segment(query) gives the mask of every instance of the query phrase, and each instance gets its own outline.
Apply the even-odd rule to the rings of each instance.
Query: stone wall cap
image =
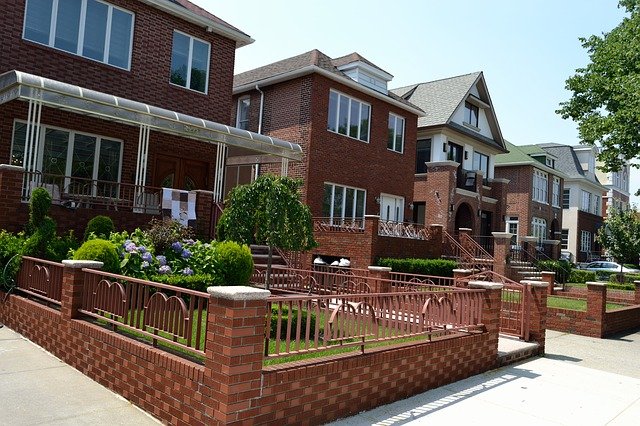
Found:
[[[514,234],[506,232],[492,232],[492,234],[494,238],[503,239],[510,239]]]
[[[104,265],[104,263],[99,261],[85,260],[71,260],[62,260],[62,264],[66,267],[77,269],[83,268],[96,269],[101,269]]]
[[[0,171],[10,171],[23,172],[24,170],[25,169],[21,166],[6,164],[0,164]]]
[[[635,280],[634,283],[636,285],[640,285],[640,280]]]
[[[364,217],[365,219],[368,218],[374,219],[372,218],[380,219],[380,216],[378,215],[365,215]]]
[[[454,272],[461,273],[470,273],[474,270],[470,269],[464,269],[460,268],[462,269],[455,269],[451,270]]]
[[[528,242],[535,242],[539,239],[537,237],[533,236],[525,236],[521,237],[522,240]]]
[[[545,270],[541,271],[541,272],[542,275],[553,276],[551,275],[555,276],[556,274],[556,272],[550,271],[543,271]]]
[[[240,301],[259,300],[265,300],[272,294],[268,290],[245,286],[213,286],[207,288],[207,292],[212,296],[224,299]]]
[[[502,183],[507,184],[511,182],[511,180],[507,178],[492,178],[494,179],[489,179],[490,182]]]
[[[522,280],[520,283],[522,284],[529,285],[533,287],[547,288],[548,287],[548,283],[542,281],[532,280]]]
[[[439,227],[444,228],[444,225],[440,224],[430,224],[431,227]]]
[[[607,283],[605,282],[586,282],[586,285],[589,286],[593,286],[606,287]]]
[[[494,290],[501,289],[505,286],[501,283],[492,282],[484,281],[470,281],[468,287],[470,288],[481,289]]]
[[[472,229],[470,228],[460,228],[458,229],[459,231],[472,232]]]
[[[560,244],[562,242],[559,240],[544,240],[543,243],[553,245],[555,246]]]
[[[441,161],[427,162],[425,163],[427,167],[439,167],[446,166],[453,167],[457,168],[460,164],[460,163],[454,161],[448,160],[443,160],[445,161]]]
[[[368,266],[368,270],[370,271],[379,272],[391,272],[392,270],[392,268],[390,267],[376,266]]]

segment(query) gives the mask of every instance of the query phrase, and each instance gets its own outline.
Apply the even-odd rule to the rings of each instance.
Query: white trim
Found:
[[[250,122],[251,95],[245,95],[238,98],[236,112],[236,120],[235,127],[241,129],[248,130]],[[240,127],[241,121],[240,119],[241,115],[241,107],[246,99],[250,102],[247,105],[248,109],[247,110],[247,115],[246,120],[243,120],[243,122],[246,121],[246,128]]]
[[[327,131],[353,139],[365,143],[370,143],[371,137],[371,124],[372,108],[371,104],[349,95],[334,89],[329,89],[328,107],[331,108],[331,94],[332,92],[338,95],[336,107],[336,115],[333,124],[336,130],[332,130],[327,127]],[[340,105],[340,97],[344,97],[348,99],[349,103],[347,111],[347,133],[345,134],[339,132]],[[350,135],[352,102],[357,102],[361,105],[358,111],[359,116],[358,125],[358,137],[354,137]],[[362,106],[365,105],[368,107],[367,134],[367,140],[360,139],[360,135],[362,132],[361,123],[362,125]],[[330,118],[327,111],[327,125]]]
[[[181,31],[174,29],[173,34],[177,33],[189,38],[189,48],[187,56],[187,72],[185,86],[180,85],[171,81],[171,68],[172,64],[170,62],[170,67],[169,84],[181,88],[190,90],[194,92],[207,95],[208,93],[210,72],[211,54],[211,44],[208,42],[199,38],[195,37]],[[206,74],[204,91],[190,88],[191,82],[191,73],[193,65],[193,55],[194,39],[206,45],[208,49],[207,54]],[[173,57],[174,42],[174,38],[172,37],[171,57]]]
[[[393,135],[393,148],[389,148],[389,142],[387,139],[387,150],[397,153],[402,154],[404,153],[405,142],[406,120],[405,118],[401,116],[391,112],[389,112],[389,122],[393,116],[394,120]],[[401,120],[402,124],[401,147],[400,151],[396,149],[396,141],[395,136],[396,136],[398,121]],[[388,130],[392,129],[388,126]]]

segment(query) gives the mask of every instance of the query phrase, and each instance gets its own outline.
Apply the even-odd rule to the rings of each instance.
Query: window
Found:
[[[547,227],[546,220],[536,217],[532,217],[532,235],[536,237],[540,241],[546,240],[547,236]]]
[[[210,50],[210,44],[206,42],[174,30],[173,39],[171,69],[170,82],[177,85],[207,94]]]
[[[473,126],[477,128],[478,124],[479,108],[475,105],[474,105],[469,102],[465,102],[465,115],[464,122]]]
[[[533,180],[533,193],[532,199],[537,202],[546,203],[548,202],[548,174],[537,169],[534,169]]]
[[[545,162],[546,166],[547,166],[553,169],[554,167],[555,169],[555,160],[553,158],[545,157]]]
[[[570,206],[570,189],[564,189],[563,192],[562,208],[564,209],[568,209]]]
[[[561,249],[563,249],[567,250],[568,248],[569,230],[567,229],[562,229],[561,234]]]
[[[588,231],[583,231],[585,230],[581,231],[581,246],[580,251],[582,252],[589,253],[591,250],[591,233]]]
[[[370,113],[371,107],[367,104],[334,91],[330,91],[329,106],[327,128],[328,130],[367,142],[369,141],[369,131]]]
[[[462,164],[463,152],[463,147],[460,145],[450,142],[448,144],[448,155],[447,159],[450,161],[454,161],[458,163]]]
[[[513,234],[516,236],[518,235],[518,224],[519,224],[517,216],[509,216],[511,217],[507,217],[506,224],[506,232]]]
[[[387,149],[401,153],[403,152],[404,138],[404,126],[405,120],[401,117],[391,113],[389,114],[388,133],[388,138]]]
[[[472,169],[478,171],[482,171],[484,178],[489,178],[488,174],[489,166],[488,168],[489,157],[486,155],[478,152],[474,152],[473,157],[473,162]]]
[[[591,212],[592,204],[591,206],[592,200],[592,195],[590,192],[582,190],[581,193],[581,210],[587,212]]]
[[[133,13],[98,0],[27,0],[24,27],[23,38],[35,42],[124,69],[130,69],[132,40],[134,21]]]
[[[380,194],[380,218],[382,221],[386,221],[403,222],[404,218],[404,199],[405,198],[387,194]]]
[[[236,122],[236,127],[240,129],[249,130],[249,121],[250,101],[250,97],[244,97],[239,99],[238,104]]]
[[[348,220],[363,219],[365,211],[365,202],[366,194],[365,190],[356,188],[343,186],[329,183],[325,183],[324,187],[323,210],[323,217],[330,218],[332,224],[340,224],[341,221]]]
[[[43,173],[43,183],[49,183],[62,184],[60,191],[113,197],[117,195],[115,186],[105,182],[120,182],[122,147],[121,141],[95,135],[91,135],[70,130],[41,126],[40,148],[36,158],[36,168]],[[26,123],[15,121],[12,148],[12,165],[24,166],[24,156],[26,136]],[[101,181],[96,185],[89,181]]]
[[[431,139],[417,140],[416,166],[416,173],[427,173],[427,168],[426,163],[431,161]]]
[[[596,195],[593,195],[593,200],[592,213],[596,215],[600,215],[601,213],[601,200],[600,196]]]
[[[552,191],[552,204],[555,208],[560,206],[560,179],[561,178],[553,176]]]

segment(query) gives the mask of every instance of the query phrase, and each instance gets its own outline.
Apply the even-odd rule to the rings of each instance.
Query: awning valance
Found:
[[[297,144],[236,128],[215,122],[104,93],[14,70],[0,75],[0,105],[16,99],[40,101],[45,106],[61,109],[126,124],[149,126],[152,130],[207,142],[242,148],[259,153],[295,160],[302,160],[302,148]]]

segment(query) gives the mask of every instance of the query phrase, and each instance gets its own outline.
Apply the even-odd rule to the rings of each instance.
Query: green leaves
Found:
[[[600,228],[596,237],[597,241],[620,263],[628,263],[637,264],[640,256],[640,219],[636,210],[631,209],[620,211],[615,210],[609,213],[604,226]]]

